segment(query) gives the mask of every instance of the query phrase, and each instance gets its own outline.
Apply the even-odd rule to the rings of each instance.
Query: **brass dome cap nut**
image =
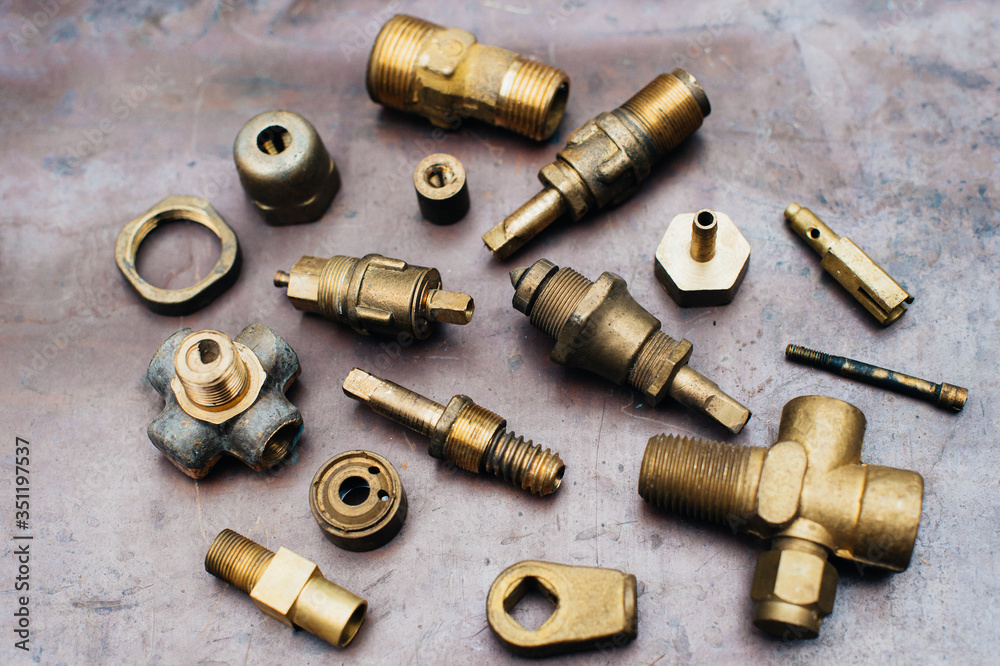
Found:
[[[322,465],[316,473],[310,486],[309,503],[314,517],[327,538],[340,548],[352,551],[368,551],[381,547],[393,539],[402,527],[407,513],[407,498],[398,473],[386,458],[370,451],[356,450],[338,454]]]
[[[268,224],[278,226],[313,222],[323,215],[340,187],[339,171],[312,124],[296,113],[278,110],[261,113],[249,120],[240,131],[234,143],[234,158],[241,183],[246,193]]]
[[[424,158],[417,166],[412,176],[421,213],[426,220],[438,225],[450,225],[462,219],[469,210],[470,200],[464,166],[458,159],[451,155],[443,153],[437,153]]]
[[[672,219],[656,251],[654,269],[656,277],[673,300],[681,307],[723,306],[733,300],[745,277],[750,261],[750,246],[732,220],[725,213],[704,209],[694,213],[679,214]]]

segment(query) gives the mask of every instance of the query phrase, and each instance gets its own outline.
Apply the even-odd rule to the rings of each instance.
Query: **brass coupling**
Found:
[[[649,404],[656,405],[667,395],[687,406],[704,414],[734,433],[740,432],[752,414],[747,408],[721,390],[719,386],[689,366],[692,344],[686,340],[677,341],[660,330],[661,322],[635,301],[628,291],[626,280],[607,271],[594,282],[569,268],[561,268],[542,258],[528,268],[514,269],[510,274],[514,290],[513,307],[529,317],[531,323],[557,342],[549,358],[561,365],[586,369],[621,385],[627,383],[641,393]]]
[[[346,324],[362,335],[376,334],[390,336],[406,334],[422,340],[430,336],[434,322],[464,325],[471,321],[475,308],[474,300],[467,294],[442,290],[442,281],[438,269],[411,265],[401,260],[370,254],[360,258],[337,256],[328,259],[303,255],[293,266],[290,272],[278,271],[274,278],[274,286],[287,288],[287,296],[297,310],[319,314],[329,320]]]
[[[452,128],[468,117],[511,130],[535,140],[545,140],[553,134],[563,117],[569,91],[569,78],[563,71],[501,48],[479,44],[474,35],[463,30],[444,27],[406,15],[396,15],[385,23],[375,41],[367,65],[366,87],[371,98],[377,104],[425,117],[438,127]]]
[[[741,446],[662,434],[650,439],[642,461],[638,490],[643,499],[659,509],[724,524],[772,541],[772,550],[760,554],[750,594],[755,604],[753,622],[761,630],[788,639],[817,637],[823,617],[832,612],[839,574],[828,560],[830,554],[861,564],[898,572],[907,569],[915,543],[922,509],[923,479],[917,472],[863,463],[860,459],[866,422],[862,412],[846,402],[822,396],[802,396],[785,404],[776,441],[770,448]]]
[[[229,529],[225,529],[213,540],[205,559],[205,568],[207,572],[233,585],[250,596],[261,611],[294,629],[302,629],[340,648],[346,647],[353,639],[363,623],[368,602],[326,579],[316,564],[283,547],[274,552]]]
[[[698,129],[710,112],[710,104],[704,91],[692,75],[679,68],[671,73],[660,75],[621,106],[610,113],[603,113],[588,121],[569,136],[566,146],[558,153],[554,162],[542,168],[538,175],[545,188],[483,236],[484,243],[499,260],[507,258],[566,212],[576,222],[590,211],[619,203],[631,196],[650,172],[653,165]]]
[[[375,412],[430,438],[428,453],[438,459],[451,461],[461,468],[474,473],[490,474],[538,495],[549,495],[559,488],[566,467],[557,454],[507,430],[504,418],[474,403],[468,396],[456,395],[445,406],[392,382],[377,377],[355,367],[344,380],[343,389],[347,396],[366,404]]]

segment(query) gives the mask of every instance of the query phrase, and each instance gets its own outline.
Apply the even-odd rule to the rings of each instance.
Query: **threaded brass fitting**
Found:
[[[661,74],[621,106],[610,113],[602,113],[579,128],[570,136],[564,149],[557,154],[555,162],[543,167],[538,176],[544,186],[543,190],[483,236],[485,244],[498,259],[507,258],[561,216],[568,212],[576,222],[589,211],[620,203],[633,194],[656,162],[698,129],[710,112],[708,98],[693,76],[679,68],[669,74]]]
[[[338,647],[346,647],[353,639],[363,623],[367,609],[366,601],[326,579],[316,564],[283,547],[275,553],[229,529],[224,529],[213,541],[206,556],[205,567],[207,572],[230,583],[250,596],[258,607],[266,614],[294,629],[303,629]]]
[[[635,301],[629,293],[625,279],[605,271],[595,283],[569,268],[560,268],[544,258],[528,268],[514,269],[510,274],[515,290],[512,306],[530,318],[531,323],[557,342],[549,358],[561,365],[586,369],[621,385],[627,383],[641,393],[649,404],[656,405],[668,394],[681,403],[708,416],[734,433],[739,433],[752,414],[747,408],[725,393],[714,383],[687,365],[693,346],[686,340],[677,341],[660,330],[661,322]]]
[[[659,509],[725,524],[764,538],[773,538],[773,550],[761,554],[755,572],[751,596],[755,603],[754,622],[759,629],[786,638],[815,638],[824,617],[832,612],[838,576],[828,559],[829,554],[896,572],[907,569],[916,539],[922,508],[923,480],[916,472],[862,463],[861,452],[866,422],[863,414],[847,402],[820,396],[803,396],[788,402],[783,409],[776,443],[769,448],[741,446],[669,435],[650,438],[641,465],[638,492],[643,499]]]
[[[410,16],[396,15],[385,23],[377,37],[368,61],[366,83],[369,96],[376,103],[405,112],[423,116],[439,127],[452,128],[468,116],[518,133],[536,140],[544,140],[552,135],[562,119],[569,91],[569,78],[562,70],[523,57],[511,51],[478,43],[475,36],[463,30],[442,27]]]
[[[339,255],[328,259],[303,255],[294,265],[290,272],[278,271],[274,278],[275,287],[287,287],[287,296],[297,310],[321,314],[326,319],[350,325],[357,333],[387,335],[408,334],[417,339],[426,339],[431,334],[433,321],[461,325],[471,322],[475,307],[473,299],[467,294],[441,290],[442,282],[438,269],[410,265],[403,261],[370,253],[360,259]]]
[[[430,438],[429,454],[436,458],[450,461],[469,472],[490,474],[538,495],[550,495],[560,486],[566,467],[558,455],[506,429],[506,420],[491,411],[477,405],[467,396],[457,395],[445,406],[398,385],[370,374],[355,367],[344,380],[343,389],[346,395],[367,405],[375,412]]]

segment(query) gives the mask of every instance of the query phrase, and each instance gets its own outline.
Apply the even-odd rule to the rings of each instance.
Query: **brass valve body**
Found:
[[[563,117],[569,90],[569,78],[561,70],[523,57],[511,51],[478,43],[475,36],[463,30],[442,27],[410,16],[396,15],[383,26],[377,37],[368,60],[366,83],[371,100],[381,105],[425,117],[438,127],[454,128],[465,118],[470,117],[510,130],[536,140],[544,140],[552,135]]]
[[[827,560],[830,553],[845,559],[898,572],[907,569],[917,535],[922,506],[923,480],[917,472],[862,463],[861,453],[866,421],[861,411],[844,401],[820,396],[802,396],[787,403],[783,409],[776,443],[769,448],[741,446],[661,434],[650,439],[642,462],[638,490],[643,499],[660,509],[726,524],[764,538],[773,538],[772,550],[760,554],[750,595],[755,603],[754,622],[760,629],[787,639],[817,637],[823,617],[832,612],[838,574]]]
[[[566,466],[556,454],[506,429],[506,419],[474,403],[468,396],[456,395],[445,406],[396,384],[370,374],[355,367],[344,380],[343,389],[347,396],[366,404],[375,412],[430,438],[428,453],[435,458],[447,460],[470,472],[490,474],[538,495],[550,495],[560,486]]]
[[[274,279],[275,287],[287,287],[287,296],[297,310],[321,314],[326,319],[346,324],[362,335],[376,334],[388,336],[407,333],[417,339],[425,339],[431,335],[433,322],[463,325],[471,321],[475,308],[474,300],[467,294],[442,290],[441,276],[437,269],[410,265],[401,260],[370,254],[360,258],[337,256],[327,259],[303,255],[294,265],[290,272],[278,271]]]
[[[686,340],[677,341],[660,330],[661,322],[635,301],[629,293],[625,279],[605,271],[595,283],[569,268],[560,268],[543,258],[530,267],[511,270],[511,280],[516,290],[513,299],[514,308],[529,317],[532,324],[557,342],[549,358],[561,365],[586,369],[621,385],[627,383],[641,393],[649,404],[655,405],[668,395],[683,404],[704,414],[734,433],[740,432],[752,414],[748,409],[688,365],[693,346]]]
[[[225,529],[213,540],[205,559],[205,568],[207,572],[233,585],[250,596],[261,611],[294,629],[302,629],[340,648],[346,647],[353,639],[363,623],[367,609],[366,601],[326,579],[316,564],[283,547],[275,553],[231,530]]]
[[[697,130],[711,111],[708,98],[693,76],[680,68],[669,74],[661,74],[621,106],[610,113],[602,113],[573,132],[554,162],[542,168],[538,176],[544,186],[543,190],[483,236],[484,243],[499,260],[507,258],[561,216],[568,212],[575,222],[590,211],[620,203],[633,194],[656,162]]]

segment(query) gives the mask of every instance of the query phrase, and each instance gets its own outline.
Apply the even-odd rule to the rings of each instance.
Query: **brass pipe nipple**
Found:
[[[692,224],[691,243],[690,253],[692,258],[697,261],[703,263],[710,261],[715,255],[716,241],[718,226],[717,219],[713,211],[707,210],[701,210],[695,214]]]

